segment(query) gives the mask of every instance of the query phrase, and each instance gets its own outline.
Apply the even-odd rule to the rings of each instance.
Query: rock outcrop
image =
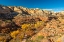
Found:
[[[0,42],[63,42],[64,35],[63,37],[64,33],[64,11],[60,12],[55,12],[46,10],[36,9],[38,8],[33,9],[29,8],[31,9],[20,6],[6,6],[0,5]]]

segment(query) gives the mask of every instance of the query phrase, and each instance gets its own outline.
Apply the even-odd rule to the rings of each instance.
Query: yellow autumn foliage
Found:
[[[19,37],[20,39],[24,38],[24,34],[22,32]]]
[[[38,21],[35,25],[36,28],[42,25],[43,23],[43,21]]]
[[[34,27],[37,28],[43,24],[43,21],[37,21],[36,24],[24,24],[20,27],[23,29]]]
[[[19,30],[11,32],[11,34],[10,34],[12,38],[14,38],[18,35],[20,31]]]
[[[30,25],[31,24],[23,24],[21,28],[24,29],[28,28]]]

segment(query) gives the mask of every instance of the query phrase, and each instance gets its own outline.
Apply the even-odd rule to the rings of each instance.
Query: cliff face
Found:
[[[62,11],[63,12],[58,12],[56,13],[51,11],[43,10],[35,8],[36,9],[30,9],[19,6],[15,7],[17,6],[4,6],[0,5],[0,42],[63,42],[63,40],[64,36],[63,38],[64,32],[64,12]]]

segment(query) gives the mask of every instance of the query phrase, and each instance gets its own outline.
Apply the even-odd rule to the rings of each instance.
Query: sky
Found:
[[[21,6],[29,8],[35,8],[46,9],[50,10],[59,11],[64,10],[64,0],[0,0],[0,4],[7,6]]]

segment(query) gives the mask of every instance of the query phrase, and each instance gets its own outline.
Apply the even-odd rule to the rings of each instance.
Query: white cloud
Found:
[[[51,9],[42,9],[44,10],[48,10],[56,12],[59,12],[63,10],[63,8],[55,8]]]
[[[52,9],[42,9],[45,10],[54,10]]]

